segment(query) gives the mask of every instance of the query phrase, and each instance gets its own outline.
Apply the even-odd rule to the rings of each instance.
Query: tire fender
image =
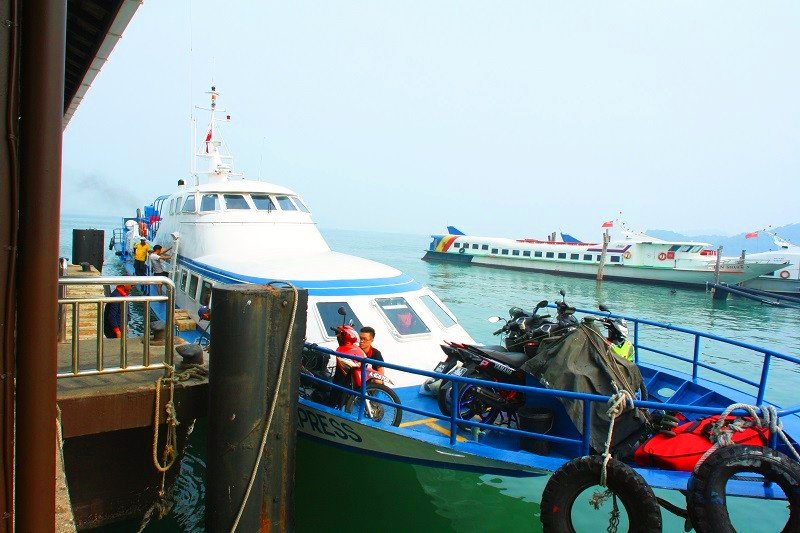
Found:
[[[725,487],[729,479],[739,472],[758,473],[779,486],[787,496],[789,508],[789,518],[782,531],[800,531],[800,466],[797,462],[780,452],[766,447],[743,445],[732,445],[719,448],[713,453],[696,469],[689,481],[686,496],[688,513],[692,524],[698,533],[715,532],[731,533],[735,532],[729,516],[725,495]]]
[[[599,484],[603,460],[602,456],[595,455],[578,458],[568,462],[553,473],[544,490],[541,502],[541,520],[544,532],[549,533],[575,532],[571,517],[572,506],[581,493],[588,488]],[[607,488],[613,492],[621,502],[627,513],[631,532],[639,533],[661,531],[662,523],[660,508],[652,489],[642,477],[630,467],[612,457],[607,464]]]

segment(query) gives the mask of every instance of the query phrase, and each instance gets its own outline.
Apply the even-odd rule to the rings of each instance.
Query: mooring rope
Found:
[[[734,432],[743,432],[745,428],[755,426],[761,428],[767,427],[770,432],[778,435],[797,461],[800,462],[800,455],[791,443],[783,430],[783,425],[779,418],[776,407],[768,405],[757,406],[741,403],[734,403],[725,409],[721,416],[712,426],[709,438],[713,444],[703,455],[694,467],[695,473],[702,463],[713,453],[721,447],[734,444],[732,436]],[[753,421],[746,421],[739,418],[729,422],[727,418],[733,411],[739,409],[747,411]],[[760,410],[761,416],[756,412]]]
[[[634,409],[634,399],[632,394],[627,390],[623,389],[619,389],[615,382],[611,382],[616,391],[609,401],[610,406],[606,413],[610,419],[609,430],[608,432],[603,455],[603,462],[601,472],[600,485],[606,487],[607,466],[612,456],[610,452],[615,422],[617,418],[628,408]]]
[[[259,450],[243,499],[236,517],[231,529],[231,533],[235,532],[242,516],[254,484],[266,445],[268,434],[272,421],[277,402],[292,334],[298,303],[298,290],[294,285],[288,282],[275,280],[267,284],[274,285],[279,283],[287,285],[293,292],[293,306],[290,320],[281,358],[281,361],[269,412],[266,421]]]

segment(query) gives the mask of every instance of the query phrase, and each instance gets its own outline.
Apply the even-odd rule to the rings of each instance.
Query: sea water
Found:
[[[800,355],[800,314],[797,310],[764,306],[752,301],[733,298],[723,302],[713,301],[705,291],[605,281],[598,285],[594,280],[453,264],[428,263],[420,260],[430,241],[430,236],[322,229],[323,234],[333,250],[365,257],[396,267],[429,287],[447,304],[475,340],[492,344],[495,325],[486,321],[489,315],[505,316],[512,305],[530,309],[541,299],[556,300],[560,289],[565,289],[567,303],[580,308],[596,308],[602,302],[615,312],[709,332],[793,355]],[[548,477],[518,478],[447,470],[390,461],[354,453],[302,438],[298,439],[295,508],[298,531],[540,531],[539,502]],[[179,531],[194,532],[203,531],[206,423],[199,419],[181,466],[181,473],[171,494],[175,504],[169,517],[149,523],[145,531]],[[741,531],[777,531],[787,516],[784,503],[730,498],[729,509]],[[751,352],[704,339],[700,347],[705,362],[759,381],[760,366]],[[776,361],[767,398],[784,405],[796,402],[800,383],[798,368]],[[106,243],[111,237],[111,230],[119,225],[120,219],[64,216],[61,229],[61,256],[71,257],[72,228],[106,229]],[[641,326],[640,342],[692,357],[692,338]],[[587,507],[576,516],[579,531],[606,530],[608,516]],[[664,511],[665,531],[683,531],[683,521]],[[116,276],[120,271],[112,252],[107,251],[104,273]],[[673,491],[656,491],[658,495],[684,507],[683,495]],[[106,528],[102,531],[137,531],[138,521]]]

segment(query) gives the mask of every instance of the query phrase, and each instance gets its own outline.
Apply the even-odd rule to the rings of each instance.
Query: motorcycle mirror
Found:
[[[548,300],[542,300],[536,305],[536,309],[538,309],[546,307],[548,304],[549,303]]]
[[[599,310],[605,312],[610,312],[610,309],[606,306],[604,304],[600,304],[599,306]]]
[[[488,321],[491,323],[495,323],[505,320],[498,316],[492,316],[488,318]]]
[[[337,311],[338,314],[342,316],[344,316],[346,315],[346,311],[344,307],[342,306],[340,306]]]
[[[559,292],[559,293],[562,297],[562,299],[565,298],[565,294],[566,294],[564,290],[565,289],[561,289]]]

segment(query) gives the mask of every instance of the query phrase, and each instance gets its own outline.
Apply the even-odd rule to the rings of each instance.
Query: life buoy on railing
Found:
[[[658,255],[658,260],[663,261],[667,258],[667,254],[663,252]]]
[[[790,272],[787,270],[782,270],[779,275],[781,279],[788,279],[790,276]]]
[[[540,518],[545,532],[575,531],[571,515],[572,507],[577,498],[588,488],[599,484],[603,460],[602,456],[595,455],[578,458],[567,463],[553,473],[542,494]],[[642,476],[621,461],[611,458],[608,463],[606,473],[606,481],[607,489],[617,496],[622,503],[628,515],[629,523],[637,526],[631,531],[662,531],[662,520],[659,505],[651,487],[647,483]]]
[[[624,259],[630,259],[632,255],[631,252],[628,251],[623,254]]]
[[[465,247],[462,246],[459,250],[459,253],[465,253]]]
[[[729,515],[724,496],[727,482],[737,474],[744,472],[756,473],[779,486],[787,497],[789,506],[789,517],[783,531],[800,531],[800,466],[793,459],[773,449],[756,446],[731,445],[722,447],[707,457],[690,478],[686,496],[687,508],[692,525],[698,533],[734,531]]]

